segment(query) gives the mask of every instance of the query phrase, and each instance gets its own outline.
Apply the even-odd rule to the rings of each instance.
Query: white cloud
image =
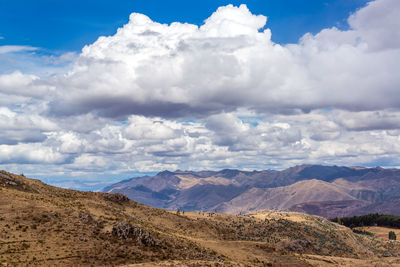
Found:
[[[265,29],[266,16],[251,14],[245,5],[239,7],[229,6],[219,8],[200,27],[185,23],[160,24],[141,14],[133,13],[128,23],[113,36],[101,37],[94,43],[84,47],[80,55],[70,54],[45,59],[53,65],[73,62],[71,68],[64,72],[48,76],[29,74],[17,70],[0,75],[0,165],[14,169],[16,164],[30,165],[29,170],[67,175],[100,174],[116,175],[121,172],[148,172],[166,169],[198,169],[241,168],[249,169],[282,168],[304,163],[355,165],[372,164],[382,159],[391,164],[400,157],[400,103],[399,84],[400,40],[398,31],[400,6],[396,0],[376,0],[349,17],[350,30],[325,29],[315,35],[305,34],[297,44],[281,45],[272,42],[270,29]],[[0,53],[18,52],[21,48],[0,46]]]
[[[170,122],[165,122],[159,119],[151,119],[143,117],[134,116],[130,118],[129,122],[130,124],[124,130],[124,136],[129,139],[136,140],[165,140],[172,139],[176,137],[180,134],[179,131],[178,126]]]
[[[298,109],[305,110],[332,107],[350,110],[372,110],[398,107],[400,100],[397,90],[400,78],[397,74],[400,60],[400,44],[396,41],[391,41],[390,48],[375,44],[375,40],[397,34],[398,14],[400,7],[396,1],[380,0],[360,10],[349,18],[351,29],[344,31],[334,28],[326,29],[315,35],[306,34],[299,44],[283,46],[273,43],[270,38],[271,34],[269,29],[258,31],[265,26],[266,17],[251,14],[245,5],[238,7],[228,6],[219,8],[201,27],[188,24],[174,23],[167,25],[154,22],[144,15],[133,13],[130,17],[130,21],[113,36],[101,37],[93,44],[85,46],[75,66],[60,84],[59,99],[52,102],[52,111],[62,114],[97,112],[103,116],[116,117],[129,114],[154,115],[166,117],[205,116],[211,113],[234,110],[240,107],[256,110],[260,112],[285,112]],[[391,12],[385,14],[386,20],[380,21],[383,12],[390,8]],[[365,25],[364,21],[371,16],[371,21]],[[384,45],[389,42],[382,39]]]
[[[78,136],[78,135],[72,132],[68,132],[66,133],[62,133],[59,137],[58,135],[58,139],[61,143],[62,144],[58,147],[60,148],[60,152],[65,153],[78,153],[82,152],[83,143],[84,143]]]
[[[377,130],[383,130],[400,129],[400,111],[390,111],[386,110],[384,111],[375,111],[353,112],[346,112],[342,111],[340,112],[336,112],[336,121],[348,130],[360,131]]]
[[[16,52],[29,51],[33,51],[38,49],[38,48],[30,46],[12,45],[2,45],[4,46],[0,46],[0,54],[3,54]],[[0,37],[0,39],[5,39],[1,37]]]
[[[47,137],[45,133],[57,130],[58,126],[53,122],[48,119],[35,114],[23,114],[15,112],[5,107],[0,107],[0,144],[15,144],[20,142],[25,143],[36,142],[40,142],[45,141]]]
[[[9,95],[17,95],[31,97],[38,97],[42,98],[48,94],[54,87],[47,85],[40,81],[39,77],[35,75],[24,74],[19,71],[14,71],[13,73],[0,75],[0,92],[5,93]]]
[[[370,50],[375,51],[390,49],[399,49],[400,45],[400,33],[398,30],[400,26],[400,21],[398,17],[400,6],[400,2],[396,0],[381,0],[379,1],[373,1],[368,3],[366,7],[363,8],[351,16],[350,16],[348,21],[350,26],[357,32],[361,42],[365,42]]]
[[[4,145],[0,145],[0,163],[2,164],[13,163],[17,162],[21,164],[59,164],[63,163],[67,160],[67,156],[60,153],[49,147],[44,146],[38,143],[34,143],[30,144]]]
[[[110,161],[107,161],[107,159],[101,156],[86,154],[82,154],[75,158],[74,162],[68,166],[70,168],[80,170],[78,169],[87,170],[85,171],[90,170],[100,171],[103,169],[109,169],[110,167]]]

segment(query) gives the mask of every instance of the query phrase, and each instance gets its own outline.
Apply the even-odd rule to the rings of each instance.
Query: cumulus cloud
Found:
[[[84,47],[75,67],[59,84],[59,98],[53,99],[51,111],[62,114],[98,112],[101,116],[115,117],[133,114],[149,116],[175,117],[194,116],[201,117],[224,111],[235,111],[239,106],[261,112],[286,112],[299,109],[305,111],[327,107],[351,110],[372,110],[399,107],[400,99],[397,93],[400,76],[396,74],[400,60],[400,43],[396,40],[397,36],[399,4],[394,0],[381,0],[369,4],[349,17],[350,29],[343,31],[336,28],[326,29],[315,35],[307,34],[296,44],[283,46],[272,42],[270,29],[264,29],[266,16],[254,15],[243,5],[236,7],[229,5],[218,9],[200,26],[178,23],[160,24],[141,14],[133,13],[128,24],[118,30],[114,36],[101,37],[94,43]]]
[[[134,140],[166,140],[175,138],[180,135],[179,126],[171,124],[171,123],[166,121],[149,119],[144,117],[139,117],[135,116],[130,118],[129,122],[129,126],[124,129],[124,134],[126,138]]]
[[[21,114],[13,111],[5,107],[0,107],[0,144],[16,144],[20,142],[25,143],[35,142],[39,142],[44,141],[47,137],[45,133],[57,130],[58,126],[53,122],[43,117],[39,116],[35,114]]]
[[[365,42],[370,50],[377,51],[388,49],[399,49],[400,45],[400,32],[397,30],[400,26],[400,21],[397,16],[400,8],[400,3],[395,0],[387,0],[383,1],[373,1],[366,4],[368,5],[349,17],[348,21],[350,26],[357,32],[361,42]]]
[[[97,41],[84,47],[79,55],[68,53],[62,56],[45,58],[53,65],[73,62],[68,69],[60,68],[49,76],[15,70],[0,74],[0,164],[13,170],[17,163],[33,171],[32,165],[38,166],[36,171],[74,175],[128,172],[151,172],[166,169],[205,169],[236,168],[249,169],[282,168],[307,162],[314,163],[353,165],[372,164],[384,158],[386,163],[400,156],[400,101],[398,72],[400,59],[399,17],[400,5],[397,0],[376,0],[357,11],[348,18],[349,29],[341,30],[334,27],[322,30],[315,35],[305,34],[297,44],[277,44],[271,41],[271,31],[266,27],[267,17],[252,14],[245,5],[220,7],[200,26],[184,23],[159,24],[143,14],[132,13],[128,23],[119,29],[115,35],[99,37]],[[35,49],[28,47],[0,46],[0,54]]]
[[[360,131],[377,130],[387,130],[400,129],[400,111],[389,111],[368,111],[351,113],[342,111],[335,113],[337,114],[336,119],[338,122],[348,130]]]
[[[15,95],[31,97],[42,98],[51,91],[52,87],[41,82],[38,76],[34,75],[24,74],[19,71],[14,71],[13,73],[0,75],[0,93],[11,95]]]
[[[58,164],[65,163],[68,157],[58,152],[54,148],[44,146],[38,143],[34,143],[32,144],[3,145],[0,145],[0,160],[1,164],[14,163],[16,162],[22,164]]]

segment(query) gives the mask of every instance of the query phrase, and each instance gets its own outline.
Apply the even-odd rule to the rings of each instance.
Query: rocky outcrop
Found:
[[[4,186],[18,186],[20,184],[18,180],[15,179],[9,175],[5,172],[4,171],[0,171],[0,184],[2,184]]]
[[[106,200],[114,202],[120,204],[124,203],[129,201],[129,198],[126,196],[122,194],[118,193],[108,193],[104,195],[104,197]]]
[[[149,232],[140,227],[132,225],[129,222],[123,221],[114,225],[112,230],[112,234],[116,237],[120,239],[126,239],[131,238],[136,241],[137,244],[148,246],[156,246],[160,245],[160,242],[159,242],[154,238],[152,236]]]

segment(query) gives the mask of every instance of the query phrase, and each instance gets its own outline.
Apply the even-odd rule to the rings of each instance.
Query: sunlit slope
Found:
[[[354,234],[351,230],[318,217],[294,213],[264,212],[246,216],[214,213],[179,213],[148,207],[128,199],[124,195],[93,192],[82,192],[52,187],[35,180],[1,171],[0,177],[0,262],[4,265],[75,266],[80,265],[87,266],[145,264],[196,266],[212,265],[240,266],[264,266],[270,264],[277,266],[306,266],[310,264],[310,256],[315,261],[325,262],[323,257],[333,256],[347,259],[366,258],[377,261],[381,255],[394,256],[399,255],[399,245],[377,238]],[[384,261],[394,260],[392,256],[384,259]]]

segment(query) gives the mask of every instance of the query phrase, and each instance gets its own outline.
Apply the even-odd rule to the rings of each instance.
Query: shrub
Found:
[[[388,235],[389,239],[392,240],[396,240],[396,235],[394,231],[390,231]]]
[[[363,230],[356,229],[352,229],[354,233],[359,234],[371,236],[372,236],[374,235],[370,232]]]

